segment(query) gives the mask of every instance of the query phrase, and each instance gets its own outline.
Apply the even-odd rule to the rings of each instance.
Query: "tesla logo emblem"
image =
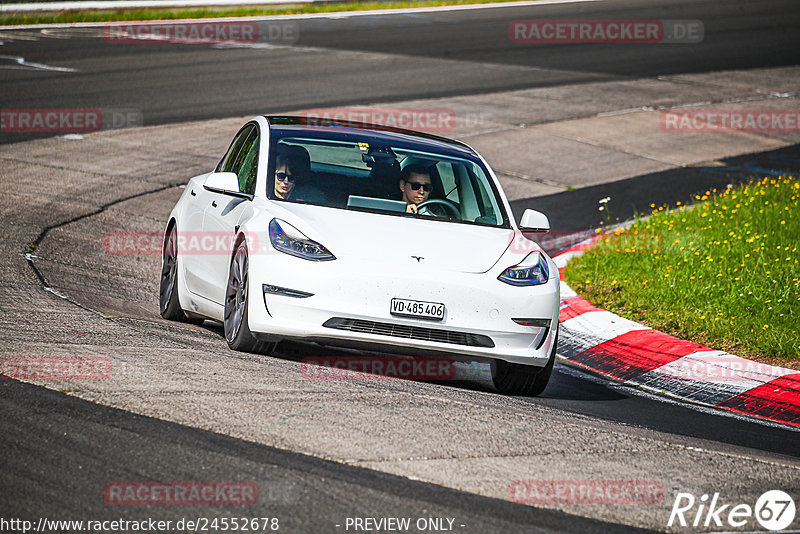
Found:
[[[415,259],[419,262],[423,259],[424,259],[423,257],[419,256],[410,256]]]

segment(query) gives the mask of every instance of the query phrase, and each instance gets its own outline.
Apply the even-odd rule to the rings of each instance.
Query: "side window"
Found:
[[[257,128],[253,128],[241,148],[231,171],[237,173],[239,186],[239,191],[247,193],[254,194],[258,158],[259,144],[259,137]]]
[[[485,181],[480,179],[476,172],[480,173],[480,176],[484,176],[482,171],[472,163],[464,164],[459,163],[452,166],[455,177],[460,186],[460,190],[462,201],[461,205],[466,219],[481,223],[498,225],[503,223],[498,215],[499,211],[493,196],[487,190]]]
[[[228,151],[220,162],[217,168],[217,172],[234,172],[233,167],[242,146],[248,136],[255,127],[252,125],[247,125],[240,131],[234,139]]]
[[[459,202],[459,195],[454,174],[453,171],[452,164],[447,162],[439,162],[436,166],[438,172],[445,192],[446,198],[458,204]]]
[[[477,200],[481,214],[480,218],[474,219],[478,222],[493,224],[500,224],[503,222],[498,219],[499,210],[494,197],[487,189],[486,179],[482,180],[477,177],[476,173],[484,174],[473,164],[473,169],[467,168],[470,178],[474,182],[477,193]]]

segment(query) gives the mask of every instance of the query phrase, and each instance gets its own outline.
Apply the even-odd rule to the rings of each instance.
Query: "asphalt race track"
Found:
[[[619,532],[629,530],[613,524],[557,512],[516,505],[503,500],[472,495],[366,469],[355,468],[278,449],[96,405],[21,383],[9,383],[2,388],[5,450],[23,450],[23,456],[8,455],[4,469],[4,513],[23,517],[139,519],[139,510],[112,510],[96,498],[98,478],[113,476],[122,481],[136,475],[163,480],[185,480],[197,477],[198,466],[203,466],[204,476],[216,480],[257,480],[263,505],[247,507],[249,517],[279,517],[281,532],[325,532],[360,512],[364,515],[391,517],[455,517],[475,532],[517,532],[536,524],[537,531],[558,533],[568,530]],[[161,520],[177,521],[184,517],[198,517],[196,508],[172,507],[156,515]],[[30,480],[13,466],[24,459],[27,469],[61,472],[52,479]],[[203,509],[199,516],[209,517],[230,515],[230,509],[218,506]],[[57,491],[70,472],[70,492]],[[74,476],[76,464],[89,475]],[[86,435],[94,436],[91,445],[82,441]],[[56,441],[61,445],[54,449],[47,445]]]
[[[298,43],[279,47],[154,44],[117,45],[103,40],[101,28],[0,30],[0,108],[93,108],[138,110],[147,128],[105,131],[74,141],[49,134],[0,132],[2,283],[0,356],[109,356],[115,366],[111,379],[95,383],[38,385],[0,380],[0,518],[83,520],[276,517],[283,532],[356,532],[346,518],[451,518],[456,532],[615,532],[665,529],[676,493],[720,494],[725,503],[753,503],[766,490],[779,489],[800,497],[800,431],[673,403],[557,365],[546,394],[538,398],[506,398],[486,389],[484,375],[448,383],[385,380],[317,381],[302,379],[299,361],[324,349],[288,342],[271,358],[228,351],[218,324],[180,325],[161,320],[157,306],[158,255],[105,255],[102,237],[109,231],[159,232],[188,178],[212,167],[244,116],[297,109],[463,96],[539,87],[577,87],[714,71],[793,67],[800,58],[800,3],[789,1],[614,1],[410,14],[300,19]],[[800,149],[797,145],[722,159],[713,165],[677,168],[512,201],[516,216],[529,206],[547,213],[554,227],[585,230],[598,223],[597,198],[608,194],[620,199],[622,219],[652,203],[675,203],[698,191],[756,177],[761,169],[800,173]],[[508,23],[517,18],[701,19],[706,33],[701,45],[568,45],[524,46],[508,41]],[[124,506],[107,504],[103,488],[116,481],[248,481],[259,487],[258,502],[242,506]],[[519,480],[633,480],[657,482],[664,496],[653,504],[550,504],[533,506],[510,502],[510,488]],[[40,68],[12,68],[8,56],[77,72],[57,72]],[[552,105],[561,120],[583,117],[555,99]],[[629,96],[613,95],[615,107],[625,109]]]
[[[507,7],[488,10],[456,11],[429,14],[381,15],[347,18],[325,17],[299,20],[298,42],[289,48],[271,49],[153,44],[122,45],[104,41],[102,28],[55,29],[44,32],[1,30],[2,56],[20,56],[37,63],[78,69],[68,76],[43,70],[3,70],[2,105],[8,108],[50,107],[55,108],[133,108],[141,111],[146,125],[279,112],[283,110],[495,92],[503,90],[647,77],[670,74],[796,65],[800,46],[800,7],[792,0],[694,2],[675,0],[649,2],[631,0],[552,5],[535,9]],[[550,17],[569,18],[672,19],[702,20],[705,39],[701,45],[553,45],[525,46],[508,40],[508,24],[515,19]],[[28,136],[4,135],[0,142],[11,142]],[[0,65],[12,63],[10,59],[0,58]]]

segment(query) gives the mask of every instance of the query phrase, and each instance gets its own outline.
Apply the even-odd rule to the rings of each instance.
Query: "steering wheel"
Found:
[[[416,205],[418,209],[429,205],[438,205],[442,206],[456,219],[461,219],[461,216],[458,207],[451,201],[443,199],[429,199]]]

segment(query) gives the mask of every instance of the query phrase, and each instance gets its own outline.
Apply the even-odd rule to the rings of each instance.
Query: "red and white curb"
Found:
[[[800,427],[800,371],[762,364],[674,337],[596,307],[576,294],[566,283],[562,281],[558,356],[565,362],[621,382],[684,400],[793,426]],[[561,273],[570,259],[580,255],[594,244],[598,237],[592,237],[567,249],[553,258]]]

